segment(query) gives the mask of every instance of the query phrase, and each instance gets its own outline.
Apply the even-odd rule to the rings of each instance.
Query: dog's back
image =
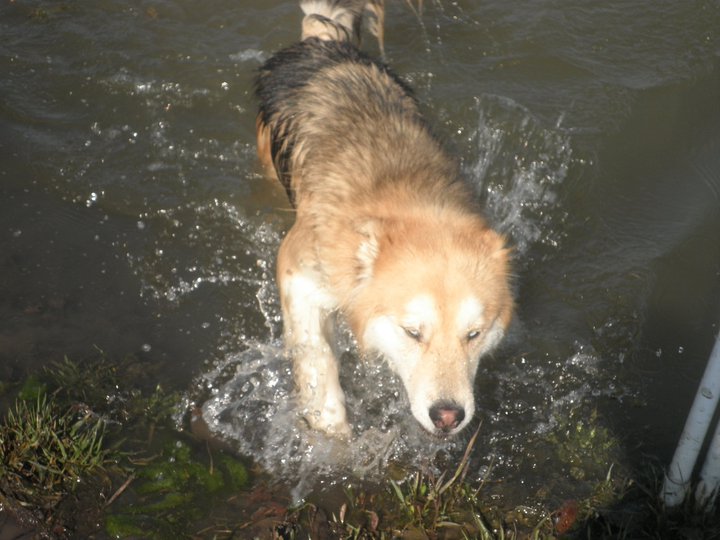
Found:
[[[442,148],[420,115],[410,88],[384,64],[374,60],[357,49],[364,1],[311,0],[301,3],[306,13],[303,23],[303,40],[279,52],[260,68],[256,89],[260,104],[258,119],[258,152],[266,165],[271,164],[293,203],[300,204],[299,197],[313,193],[333,206],[340,199],[353,198],[381,187],[383,182],[413,182],[413,191],[420,197],[425,187],[431,200],[444,199],[459,189],[465,202],[469,200],[462,186],[449,186],[459,177],[452,161],[446,158]],[[302,171],[302,175],[293,175],[293,171]],[[432,182],[422,182],[426,178],[432,177]]]

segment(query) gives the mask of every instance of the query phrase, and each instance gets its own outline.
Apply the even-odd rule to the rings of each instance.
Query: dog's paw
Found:
[[[329,424],[325,426],[322,430],[329,435],[340,439],[349,440],[352,435],[352,430],[348,422],[343,423]]]
[[[352,430],[347,420],[345,408],[343,405],[332,407],[326,407],[321,410],[307,410],[305,413],[305,418],[312,429],[323,432],[331,436],[344,439],[349,439],[352,434]]]

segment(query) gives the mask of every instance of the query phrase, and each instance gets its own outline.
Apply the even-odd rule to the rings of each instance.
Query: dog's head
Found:
[[[501,236],[485,226],[484,222],[473,215],[440,222],[426,219],[376,220],[363,228],[364,239],[358,250],[359,287],[353,304],[348,311],[350,322],[363,349],[379,351],[405,384],[414,416],[427,431],[439,435],[458,433],[471,419],[475,409],[473,386],[480,358],[496,346],[503,336],[511,318],[513,304],[508,275],[508,251]]]

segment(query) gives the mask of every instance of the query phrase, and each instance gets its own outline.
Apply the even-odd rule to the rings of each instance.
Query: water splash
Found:
[[[270,474],[295,486],[291,495],[298,502],[324,482],[332,483],[348,479],[381,480],[393,462],[405,467],[431,468],[445,457],[460,455],[467,438],[463,436],[447,441],[428,436],[411,416],[404,388],[383,362],[360,358],[350,333],[343,328],[336,349],[342,352],[340,373],[353,435],[350,445],[309,429],[297,406],[290,362],[281,348],[279,300],[271,272],[280,237],[274,228],[261,221],[244,217],[236,207],[224,202],[216,202],[163,214],[166,223],[189,222],[188,238],[193,245],[236,246],[240,256],[229,258],[224,250],[211,252],[194,266],[192,281],[184,277],[191,269],[158,272],[164,279],[148,279],[147,289],[154,297],[176,302],[206,284],[243,286],[253,299],[244,306],[262,319],[269,330],[267,337],[223,334],[228,343],[218,347],[223,356],[195,380],[194,394],[202,397],[202,418],[213,435],[230,443],[239,453],[250,456]],[[546,128],[529,111],[509,99],[486,95],[476,100],[477,122],[464,130],[470,134],[471,149],[463,169],[485,198],[490,218],[499,229],[510,236],[521,259],[537,244],[557,249],[562,238],[563,213],[558,193],[573,158],[569,138],[560,128]],[[596,393],[613,397],[613,387],[598,375],[600,356],[579,346],[552,363],[538,359],[510,358],[507,363],[480,374],[478,385],[479,418],[483,423],[473,461],[473,471],[484,478],[500,475],[510,478],[537,451],[533,443],[559,426],[559,418],[575,407],[584,407]],[[143,276],[157,276],[153,261],[144,261]]]
[[[562,212],[558,212],[558,187],[566,177],[572,158],[572,150],[568,135],[558,130],[552,130],[540,124],[528,110],[508,98],[486,95],[476,99],[477,126],[470,137],[475,144],[475,155],[467,163],[464,170],[485,197],[488,211],[496,227],[511,237],[519,254],[524,255],[536,242],[557,248],[562,238],[560,223],[563,218]]]
[[[271,340],[244,340],[240,351],[230,351],[196,382],[196,387],[211,395],[202,406],[202,416],[212,433],[229,442],[242,454],[249,455],[272,475],[294,483],[293,498],[300,500],[325,478],[335,481],[345,478],[382,479],[389,465],[396,462],[408,467],[430,467],[444,455],[457,453],[464,447],[465,439],[440,440],[427,435],[412,417],[404,389],[383,362],[360,359],[347,328],[340,333],[341,383],[346,393],[348,413],[354,436],[350,445],[309,429],[298,411],[293,388],[291,364],[281,348],[277,291],[265,272],[267,264],[263,262],[253,267],[257,308],[272,329]],[[558,197],[555,189],[565,178],[572,153],[566,136],[541,126],[528,111],[508,99],[485,97],[476,101],[478,120],[471,135],[476,153],[465,171],[486,194],[489,211],[501,230],[510,235],[522,255],[537,243],[556,245],[559,236],[554,222]],[[522,449],[522,436],[548,420],[540,411],[549,395],[564,396],[583,389],[543,387],[553,367],[533,371],[522,368],[501,369],[497,374],[496,411],[479,415],[491,422],[481,431],[478,470],[486,474],[489,459],[509,467]],[[254,229],[253,224],[233,217],[235,235],[248,239],[262,262],[273,256],[279,240],[277,235]],[[591,361],[579,356],[568,359],[568,366],[593,366]],[[543,388],[537,396],[532,391],[525,399],[521,389]],[[231,275],[242,276],[248,271],[237,265]],[[164,287],[164,295],[173,294],[178,286]],[[503,444],[513,438],[518,446],[509,449]],[[226,260],[215,268],[228,269]],[[220,205],[232,217],[231,208]],[[209,238],[218,231],[209,231]]]
[[[456,441],[435,439],[425,433],[408,413],[408,405],[399,383],[380,362],[358,361],[354,351],[347,350],[341,360],[349,417],[354,429],[353,441],[347,442],[330,437],[309,428],[301,416],[295,399],[290,362],[283,353],[281,343],[248,342],[246,350],[228,355],[211,370],[200,377],[196,384],[212,394],[202,406],[202,416],[212,433],[233,444],[240,453],[251,456],[269,472],[294,484],[293,498],[298,501],[308,494],[324,476],[333,482],[345,478],[380,479],[392,462],[428,466],[436,454],[456,448]],[[418,456],[417,448],[424,449]]]
[[[215,200],[201,205],[192,204],[143,213],[140,222],[144,228],[151,226],[157,233],[153,235],[153,244],[142,255],[130,258],[130,262],[143,282],[143,293],[155,299],[176,303],[205,284],[219,284],[226,285],[240,282],[252,284],[265,299],[261,305],[266,311],[268,322],[276,322],[277,314],[268,309],[268,303],[273,297],[272,293],[267,291],[267,284],[272,278],[269,268],[280,240],[279,234],[271,224],[247,218],[239,208],[229,202]],[[185,255],[190,248],[196,257],[189,261]]]

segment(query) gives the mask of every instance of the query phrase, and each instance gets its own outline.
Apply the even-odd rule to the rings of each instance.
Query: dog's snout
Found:
[[[463,408],[452,402],[444,401],[440,401],[433,404],[429,411],[429,415],[435,427],[445,433],[449,432],[456,428],[465,419],[465,412]]]

